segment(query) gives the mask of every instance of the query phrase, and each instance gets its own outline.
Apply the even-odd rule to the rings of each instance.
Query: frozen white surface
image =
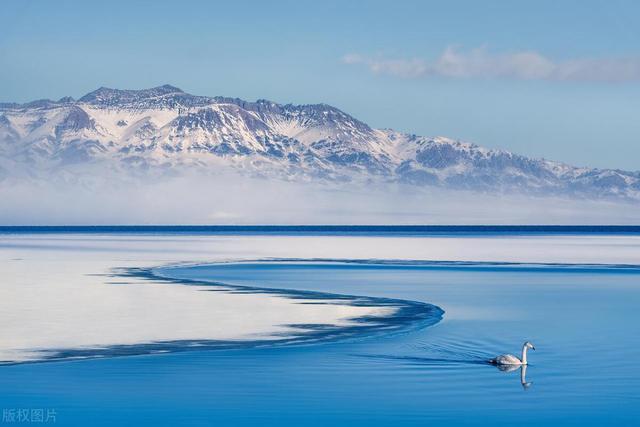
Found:
[[[572,236],[527,236],[466,237],[452,236],[432,237],[378,237],[322,236],[307,237],[297,236],[285,236],[201,237],[200,244],[212,244],[211,239],[219,242],[220,247],[224,247],[226,256],[230,258],[258,258],[262,257],[305,258],[377,259],[392,260],[461,261],[539,263],[630,264],[640,264],[640,236],[616,236],[612,235]]]
[[[338,301],[334,304],[306,305],[284,297],[260,294],[234,294],[222,292],[200,292],[211,288],[108,276],[114,267],[136,267],[162,265],[170,262],[220,258],[224,251],[220,241],[173,237],[149,237],[59,236],[0,236],[0,352],[0,362],[37,360],[47,356],[50,350],[79,349],[180,340],[266,340],[299,335],[305,332],[285,325],[294,324],[321,324],[350,325],[354,317],[390,314],[393,309],[374,307],[354,307]]]

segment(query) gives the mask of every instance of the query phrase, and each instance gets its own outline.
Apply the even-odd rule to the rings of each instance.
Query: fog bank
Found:
[[[118,180],[65,183],[45,181],[30,182],[24,181],[0,183],[0,224],[13,225],[194,224],[346,224],[636,224],[640,223],[640,207],[637,203],[579,200],[556,197],[539,197],[516,195],[493,195],[415,186],[370,184],[366,185],[340,184],[330,186],[310,183],[277,182],[231,175],[178,177],[149,180]]]

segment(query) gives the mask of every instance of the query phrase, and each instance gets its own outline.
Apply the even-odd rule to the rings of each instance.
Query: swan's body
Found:
[[[497,365],[527,365],[527,350],[530,348],[536,350],[533,344],[528,341],[524,343],[522,350],[522,357],[520,358],[511,354],[500,355],[494,358],[489,360],[489,363]]]
[[[522,365],[527,363],[523,363],[521,359],[514,355],[510,354],[504,354],[506,355],[501,355],[496,357],[496,358],[491,359],[490,362],[497,365]]]

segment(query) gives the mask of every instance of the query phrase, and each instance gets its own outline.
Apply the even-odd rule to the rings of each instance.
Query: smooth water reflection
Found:
[[[640,354],[637,332],[640,275],[613,271],[580,273],[559,271],[434,269],[428,267],[248,264],[173,269],[172,276],[220,281],[234,284],[400,298],[428,302],[445,309],[444,320],[435,326],[404,334],[300,347],[201,352],[5,367],[0,378],[0,392],[3,407],[57,407],[58,423],[82,425],[138,424],[148,422],[160,425],[192,424],[205,425],[365,425],[369,426],[442,425],[637,425],[640,415],[640,375],[634,365]],[[501,369],[487,363],[488,359],[502,353],[516,353],[526,338],[536,343],[537,352],[530,354],[530,366]]]

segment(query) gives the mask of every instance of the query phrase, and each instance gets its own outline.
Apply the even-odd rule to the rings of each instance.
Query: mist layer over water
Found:
[[[374,183],[361,184],[347,183],[320,184],[316,183],[298,183],[252,178],[232,173],[189,176],[162,176],[151,179],[126,179],[118,174],[107,175],[97,172],[89,176],[102,178],[70,182],[53,178],[32,182],[20,180],[0,181],[0,223],[5,225],[136,224],[453,224],[639,224],[640,218],[639,201],[609,200],[605,199],[589,200],[553,195],[484,194],[463,190],[449,190],[437,187]]]

